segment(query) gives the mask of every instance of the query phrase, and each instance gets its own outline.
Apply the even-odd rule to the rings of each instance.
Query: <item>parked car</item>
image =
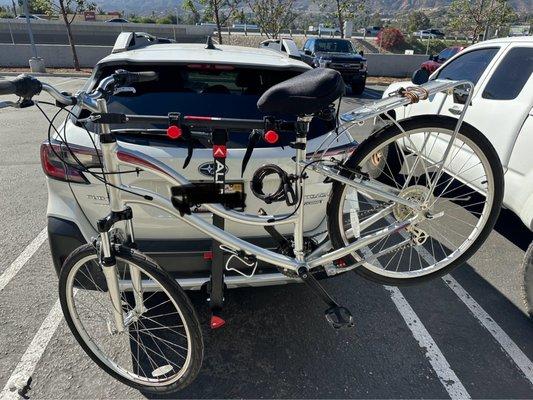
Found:
[[[308,27],[308,32],[312,33],[316,33],[319,35],[340,35],[341,31],[338,27],[333,28],[327,27],[323,24],[322,23],[317,26],[312,25]]]
[[[428,29],[424,30],[421,30],[413,33],[412,35],[419,38],[424,39],[430,38],[431,39],[441,39],[445,37],[444,33],[437,29]]]
[[[504,206],[516,213],[527,227],[533,231],[533,158],[531,157],[533,145],[533,37],[495,39],[476,44],[455,55],[430,76],[430,80],[436,79],[469,80],[475,84],[472,101],[464,120],[485,134],[497,150],[505,172],[505,185]],[[428,100],[394,110],[393,117],[399,121],[419,114],[442,114],[455,117],[460,114],[468,94],[466,90],[457,90],[451,94],[441,94],[434,96]],[[412,82],[398,82],[390,85],[383,94],[385,98],[392,92],[407,85],[412,85]],[[435,153],[436,159],[440,155]]]
[[[238,24],[234,24],[233,23],[232,28],[236,29],[245,30],[259,30],[259,26],[255,24],[249,24],[242,23]]]
[[[377,36],[379,33],[383,28],[384,27],[378,26],[372,26],[366,28],[366,35],[371,36]]]
[[[38,16],[31,14],[30,14],[28,15],[29,19],[38,20],[46,20]],[[26,19],[26,15],[19,15],[14,19]]]
[[[305,43],[301,52],[302,60],[313,67],[318,67],[331,68],[339,71],[342,75],[346,84],[351,87],[353,93],[359,95],[364,91],[366,83],[367,73],[367,62],[362,53],[357,53],[349,40],[344,39],[322,38],[310,38]]]
[[[255,105],[262,93],[275,84],[309,70],[310,66],[283,53],[258,48],[218,45],[214,48],[200,43],[161,43],[160,39],[141,36],[126,32],[120,34],[112,53],[97,63],[84,89],[91,90],[104,78],[121,68],[133,71],[157,71],[159,81],[132,85],[134,90],[117,93],[109,99],[109,112],[167,115],[171,112],[180,112],[186,115],[243,118],[264,118]],[[48,183],[48,231],[54,266],[58,272],[64,260],[73,249],[97,236],[93,222],[105,214],[107,199],[104,186],[90,175],[74,170],[64,169],[51,148],[60,149],[57,135],[52,142],[42,144],[41,159]],[[185,289],[199,289],[208,282],[211,269],[212,241],[207,236],[170,215],[148,206],[133,206],[135,235],[140,249],[156,260],[160,266],[173,275]],[[193,182],[212,182],[214,171],[213,153],[210,145],[199,141],[194,143],[194,155],[186,169],[182,167],[188,151],[186,142],[172,140],[166,136],[166,126],[128,126],[126,130],[120,125],[112,126],[121,146],[134,149],[142,146],[143,151],[180,171]],[[244,191],[247,195],[244,211],[255,215],[261,209],[273,214],[288,213],[291,209],[283,202],[265,203],[254,196],[250,189],[251,177],[260,166],[273,163],[288,171],[294,167],[290,157],[294,150],[288,145],[295,137],[281,135],[278,144],[259,142],[242,177],[241,168],[249,135],[229,133],[226,191]],[[311,236],[326,231],[325,211],[331,185],[309,170],[309,183],[303,203],[306,210],[305,229],[312,247]],[[259,263],[260,270],[250,280],[227,270],[225,281],[228,287],[269,285],[294,282],[293,278],[285,275],[272,266]],[[98,156],[85,129],[69,119],[64,128],[71,147],[82,161],[93,168],[98,168]],[[225,229],[258,245],[275,249],[278,245],[261,226],[244,225],[226,221]],[[170,185],[155,176],[142,172],[122,175],[125,184],[152,189],[164,196],[170,197]],[[311,122],[307,151],[312,152],[323,142],[323,135],[335,128],[335,122],[316,119]],[[332,151],[341,154],[353,149],[343,136]],[[212,215],[199,207],[193,211],[211,222]],[[291,224],[279,227],[280,233],[291,235]],[[273,178],[265,180],[265,187],[278,183]],[[292,119],[292,115],[278,115],[279,118]],[[75,107],[73,113],[80,114]],[[147,127],[157,130],[146,131]]]
[[[104,22],[109,23],[128,23],[130,22],[126,19],[122,18],[114,18],[107,20]]]
[[[439,54],[430,56],[429,59],[421,64],[420,69],[427,70],[428,76],[441,66],[444,63],[449,59],[454,56],[465,48],[464,46],[453,46],[442,50]]]

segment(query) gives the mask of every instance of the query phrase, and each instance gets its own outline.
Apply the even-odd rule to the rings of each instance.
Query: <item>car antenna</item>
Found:
[[[205,49],[214,50],[217,48],[215,47],[211,36],[209,36],[211,35],[207,36],[207,40]]]

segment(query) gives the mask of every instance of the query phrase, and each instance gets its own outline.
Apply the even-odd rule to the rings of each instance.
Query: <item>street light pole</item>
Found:
[[[31,23],[29,15],[29,11],[28,0],[23,0],[23,7],[26,19],[26,22],[32,50],[32,56],[29,61],[29,64],[31,72],[46,72],[44,63],[44,59],[38,57],[33,34],[31,26]]]
[[[28,32],[32,50],[33,58],[37,58],[37,52],[35,44],[29,15],[29,11],[28,0],[23,0],[23,5]]]

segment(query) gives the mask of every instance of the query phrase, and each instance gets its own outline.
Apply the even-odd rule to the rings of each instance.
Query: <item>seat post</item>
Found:
[[[312,116],[298,117],[296,128],[296,140],[294,143],[294,147],[296,151],[295,170],[295,174],[298,178],[296,183],[298,196],[300,205],[296,213],[297,217],[294,228],[294,252],[295,256],[298,261],[304,261],[304,240],[303,236],[304,232],[304,208],[305,190],[304,177],[302,176],[303,168],[303,163],[306,159],[306,148],[307,136]]]

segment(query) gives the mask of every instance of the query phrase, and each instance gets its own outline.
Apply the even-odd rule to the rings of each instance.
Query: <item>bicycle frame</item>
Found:
[[[228,247],[254,256],[260,260],[296,272],[303,267],[310,270],[339,259],[355,251],[371,244],[392,233],[405,228],[420,220],[420,216],[397,222],[369,235],[359,238],[344,248],[320,255],[314,252],[305,258],[303,245],[304,235],[303,229],[304,207],[300,207],[291,215],[253,215],[229,210],[218,204],[204,204],[207,210],[223,218],[241,223],[262,226],[273,226],[281,224],[294,224],[294,258],[289,257],[254,245],[214,226],[197,215],[191,214],[182,214],[173,206],[171,201],[153,192],[123,184],[119,174],[111,174],[108,179],[113,186],[109,188],[111,210],[117,212],[132,204],[140,204],[152,206],[167,212]],[[189,180],[169,166],[141,152],[122,148],[115,141],[108,143],[101,142],[102,155],[105,172],[118,171],[120,164],[147,171],[163,179],[173,186],[190,184]],[[312,170],[327,177],[366,192],[412,208],[419,211],[416,204],[399,196],[393,188],[358,178],[351,180],[338,175],[334,169],[322,164],[308,165]],[[397,96],[377,102],[373,105],[356,109],[341,116],[343,129],[370,118],[378,116],[400,106],[410,104],[411,100]],[[459,130],[472,95],[473,85],[467,81],[432,81],[423,86],[430,96],[442,91],[453,90],[456,86],[467,85],[470,89],[469,98],[459,118],[454,134],[439,166],[441,173],[452,144]],[[305,147],[306,141],[305,131],[297,135],[296,142],[302,145],[296,150],[295,175],[299,177],[307,164]],[[302,199],[305,194],[305,180],[297,180],[298,192]],[[97,102],[99,112],[107,113],[106,102],[100,98]],[[110,134],[109,124],[101,124],[101,134]],[[128,233],[133,238],[132,224],[128,224]],[[108,234],[103,234],[102,241],[109,241]],[[309,121],[304,118],[299,121],[306,125]],[[107,246],[103,246],[105,257],[107,252]],[[120,190],[134,191],[137,195]]]

